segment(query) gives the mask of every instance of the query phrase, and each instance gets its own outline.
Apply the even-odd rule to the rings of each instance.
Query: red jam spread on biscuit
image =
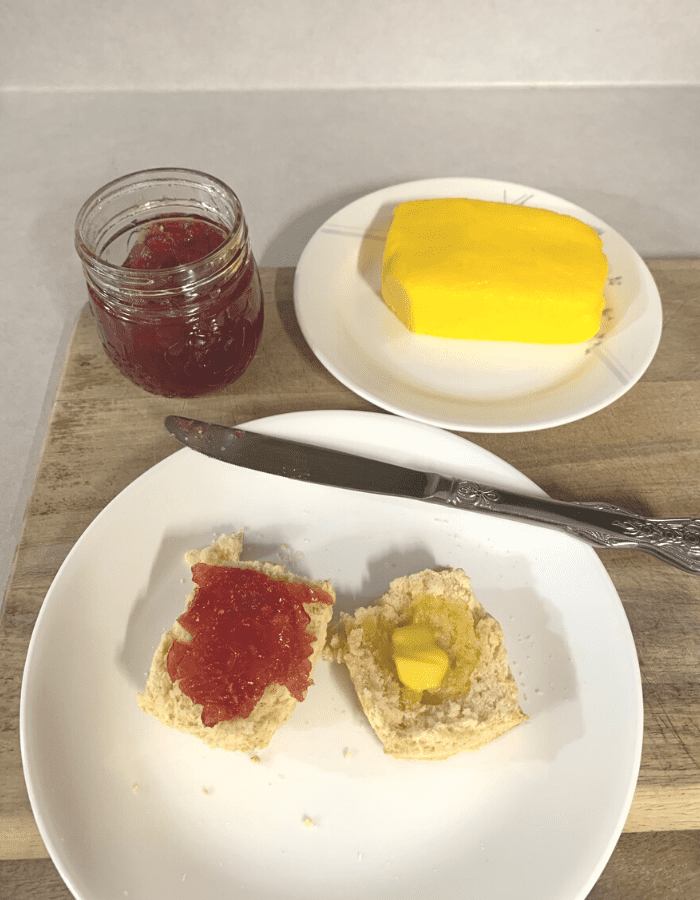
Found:
[[[192,576],[196,586],[192,603],[178,621],[191,636],[191,641],[174,641],[167,655],[167,670],[170,677],[193,702],[203,705],[202,723],[209,728],[221,721],[247,717],[257,704],[266,688],[274,683],[285,686],[296,700],[302,701],[310,683],[312,644],[316,638],[306,629],[311,619],[302,604],[314,602],[332,603],[332,598],[325,592],[303,584],[278,581],[256,570],[198,563],[192,567]]]

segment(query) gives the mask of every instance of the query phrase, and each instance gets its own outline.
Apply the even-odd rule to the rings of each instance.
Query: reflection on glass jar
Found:
[[[245,371],[257,351],[263,324],[263,304],[259,273],[249,244],[247,227],[238,198],[225,184],[203,173],[182,169],[156,169],[130,174],[103,187],[87,200],[76,219],[75,241],[86,278],[92,312],[107,355],[127,378],[151,393],[171,397],[192,397],[214,392],[237,380]]]

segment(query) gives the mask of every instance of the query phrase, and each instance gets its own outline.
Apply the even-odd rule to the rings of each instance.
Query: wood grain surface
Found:
[[[298,329],[292,303],[293,269],[263,270],[267,317],[261,347],[249,371],[231,388],[210,397],[176,401],[150,396],[122,377],[105,357],[87,309],[81,313],[64,367],[4,606],[0,679],[0,898],[62,898],[70,896],[49,860],[32,815],[22,773],[18,729],[20,683],[30,635],[45,593],[68,551],[103,507],[136,477],[177,448],[162,427],[163,415],[173,412],[233,424],[268,415],[304,409],[377,409],[338,383],[314,357]],[[645,702],[644,746],[638,786],[622,838],[590,899],[700,897],[700,780],[700,580],[635,551],[601,551],[601,557],[622,599],[638,647]],[[508,461],[557,499],[610,500],[647,515],[666,516],[700,515],[700,260],[658,260],[649,262],[664,303],[664,329],[658,353],[640,382],[611,406],[579,422],[537,432],[464,436]]]

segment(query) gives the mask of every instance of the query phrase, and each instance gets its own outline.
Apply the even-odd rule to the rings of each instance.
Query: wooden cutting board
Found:
[[[148,395],[123,378],[104,356],[87,309],[80,315],[64,366],[8,592],[2,627],[3,660],[0,669],[0,859],[28,859],[47,856],[33,818],[22,774],[18,729],[20,683],[30,635],[43,598],[63,559],[90,522],[119,491],[177,447],[162,427],[163,416],[172,412],[234,424],[264,416],[305,409],[377,409],[338,383],[316,360],[299,331],[292,307],[292,269],[269,269],[262,272],[266,302],[266,322],[260,351],[246,375],[230,389],[212,397],[176,402]],[[665,325],[659,352],[641,381],[613,405],[581,421],[543,431],[509,435],[464,435],[503,458],[559,499],[605,499],[647,514],[662,516],[700,515],[700,260],[664,260],[649,263],[662,295]],[[637,644],[643,681],[645,709],[644,747],[639,782],[625,831],[659,831],[700,828],[700,577],[690,576],[635,551],[606,551],[600,555],[623,601]]]

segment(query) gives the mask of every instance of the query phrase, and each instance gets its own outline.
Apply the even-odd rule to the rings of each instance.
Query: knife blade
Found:
[[[475,512],[501,516],[563,531],[599,549],[627,548],[641,550],[691,574],[700,574],[700,518],[648,518],[606,502],[570,502],[526,495],[466,478],[457,478],[434,472],[418,470],[337,450],[261,434],[252,431],[176,416],[165,418],[165,428],[184,445],[202,454],[237,466],[287,478],[348,490],[412,499]]]

